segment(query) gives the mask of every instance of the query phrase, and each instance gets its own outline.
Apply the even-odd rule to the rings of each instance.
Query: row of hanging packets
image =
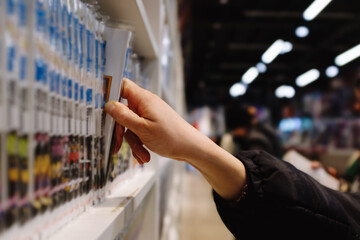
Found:
[[[2,225],[5,227],[10,226],[15,220],[18,213],[20,216],[20,187],[24,178],[20,174],[21,170],[20,165],[20,151],[20,142],[26,142],[26,131],[21,131],[20,124],[18,91],[20,87],[20,66],[19,62],[20,50],[20,42],[19,37],[22,37],[20,33],[23,26],[21,26],[24,22],[21,18],[23,17],[19,3],[7,0],[3,4],[5,27],[3,33],[5,39],[3,47],[5,53],[4,57],[5,67],[2,78],[3,84],[3,91],[4,95],[2,120],[4,120],[4,144],[1,162],[2,192],[2,209],[4,216]],[[19,213],[17,208],[19,203]],[[24,134],[24,136],[19,135]]]
[[[96,123],[96,118],[101,120],[102,104],[102,79],[105,43],[101,32],[101,16],[96,15],[93,6],[80,1],[42,0],[1,0],[0,54],[1,58],[0,63],[0,114],[1,182],[0,225],[2,230],[7,229],[4,235],[7,239],[11,231],[17,236],[19,227],[33,229],[34,222],[48,226],[51,221],[53,231],[83,210],[85,206],[91,204],[93,199],[98,199],[102,194],[94,194],[92,189],[98,189],[102,186],[95,183],[101,174],[100,169],[102,158],[101,124]],[[28,221],[35,218],[36,221]]]
[[[0,15],[2,22],[0,41],[1,66],[0,101],[1,120],[0,124],[1,142],[1,187],[0,224],[4,230],[0,238],[9,239],[20,237],[35,237],[45,238],[85,210],[86,206],[99,203],[105,196],[104,186],[106,182],[104,164],[104,132],[99,123],[104,122],[103,107],[103,75],[105,68],[105,46],[104,35],[106,19],[96,13],[97,5],[93,2],[84,2],[76,0],[0,0],[4,6]],[[129,170],[129,147],[123,147],[115,160],[111,179]],[[131,45],[127,39],[122,57],[126,63],[120,66],[117,61],[111,63],[120,70],[118,82],[125,76],[131,78]],[[114,43],[114,49],[120,43]],[[119,92],[119,86],[114,92]]]

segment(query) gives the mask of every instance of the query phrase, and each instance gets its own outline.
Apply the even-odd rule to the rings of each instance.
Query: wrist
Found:
[[[223,198],[230,201],[237,200],[241,194],[246,183],[246,172],[245,167],[241,161],[228,152],[223,149],[206,136],[199,133],[199,135],[193,138],[191,142],[197,141],[189,149],[190,154],[184,160],[199,170],[204,176],[216,192]]]
[[[199,162],[204,161],[209,158],[209,156],[214,149],[218,147],[211,139],[201,133],[196,129],[191,126],[192,129],[190,129],[191,133],[184,132],[186,136],[191,136],[191,138],[185,138],[184,144],[182,146],[180,150],[181,154],[180,158],[190,164],[195,165]]]

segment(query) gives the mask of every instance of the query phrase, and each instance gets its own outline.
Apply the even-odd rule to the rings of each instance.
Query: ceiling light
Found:
[[[252,67],[250,68],[246,71],[242,77],[242,81],[246,84],[249,84],[256,79],[256,78],[259,74],[259,72],[256,67]]]
[[[358,44],[358,45],[337,56],[335,59],[335,61],[336,65],[341,66],[345,65],[355,59],[359,57],[360,55],[360,44]]]
[[[338,75],[339,71],[338,67],[334,66],[329,66],[326,70],[326,74],[329,78],[336,77]]]
[[[266,72],[267,68],[265,64],[261,62],[260,62],[256,64],[256,69],[257,69],[259,73],[263,73]]]
[[[291,42],[286,42],[288,41],[284,42],[282,49],[280,53],[280,54],[284,54],[290,52],[293,48],[293,46]]]
[[[303,16],[303,17],[306,21],[310,21],[312,20],[328,5],[332,0],[316,0],[304,11]]]
[[[247,86],[244,84],[240,83],[236,83],[230,88],[229,92],[232,97],[237,97],[245,94],[247,89]]]
[[[275,91],[275,93],[276,97],[281,98],[293,98],[295,94],[295,89],[291,86],[285,85],[281,85],[283,86],[279,86]]]
[[[284,41],[280,39],[276,41],[265,51],[265,52],[262,56],[262,61],[267,64],[271,63],[281,52],[283,48],[284,42]]]
[[[318,79],[320,75],[320,72],[316,69],[312,69],[308,71],[297,77],[296,81],[296,85],[300,87],[303,87]]]
[[[228,0],[219,0],[219,3],[223,5],[227,4],[228,2]]]
[[[296,36],[300,38],[304,38],[308,36],[309,32],[309,29],[307,27],[303,26],[300,26],[296,28],[295,32]]]

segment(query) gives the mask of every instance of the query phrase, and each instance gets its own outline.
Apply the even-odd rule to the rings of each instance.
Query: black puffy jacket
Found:
[[[339,240],[348,239],[360,239],[360,193],[344,193],[324,187],[308,175],[298,170],[290,164],[278,159],[263,151],[248,151],[241,153],[238,157],[246,167],[248,182],[248,186],[245,197],[235,206],[226,202],[214,191],[214,198],[218,211],[226,226],[238,240],[253,239],[290,239],[314,239],[318,240],[335,239]]]

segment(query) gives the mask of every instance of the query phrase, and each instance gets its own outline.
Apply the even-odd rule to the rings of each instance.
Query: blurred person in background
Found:
[[[226,124],[229,132],[224,134],[219,145],[229,152],[236,155],[241,151],[248,150],[263,150],[279,158],[283,156],[284,151],[282,145],[281,140],[275,129],[270,124],[263,121],[259,121],[257,115],[257,109],[253,106],[240,106],[236,103],[228,106],[226,113]]]

